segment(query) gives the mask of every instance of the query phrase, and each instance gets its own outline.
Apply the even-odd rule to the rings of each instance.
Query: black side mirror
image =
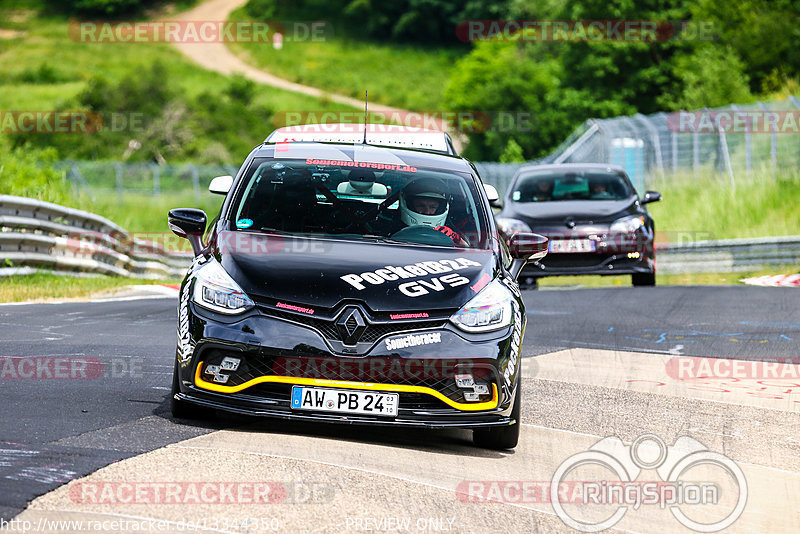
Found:
[[[648,190],[645,193],[640,203],[643,205],[644,204],[655,202],[662,200],[661,194],[657,191]]]
[[[536,261],[545,257],[548,251],[548,238],[538,234],[520,232],[512,235],[507,241],[509,250],[513,259],[511,270],[512,275],[516,278],[519,274],[527,261]]]
[[[199,255],[203,247],[202,238],[207,222],[207,217],[204,211],[198,209],[186,208],[177,208],[170,211],[168,217],[168,226],[177,236],[188,239],[191,244],[195,255]]]

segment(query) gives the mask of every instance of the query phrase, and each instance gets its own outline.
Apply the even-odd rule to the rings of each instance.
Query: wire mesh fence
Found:
[[[623,166],[638,188],[644,188],[654,179],[689,173],[717,174],[735,187],[737,180],[745,180],[751,172],[769,169],[777,179],[782,169],[797,168],[800,163],[800,99],[793,97],[767,103],[758,102],[745,105],[731,105],[719,108],[628,116],[602,120],[592,119],[583,124],[570,139],[570,143],[561,147],[546,159],[556,163],[577,162],[603,162]]]
[[[154,195],[193,192],[197,200],[206,191],[210,182],[214,177],[224,175],[236,175],[237,167],[229,165],[197,165],[189,163],[178,165],[160,165],[153,163],[126,163],[111,161],[62,161],[57,166],[60,170],[64,171],[70,182],[80,189],[91,192],[115,194],[121,198],[126,194],[150,194]]]
[[[792,96],[782,100],[729,106],[719,108],[646,115],[639,114],[609,119],[589,119],[579,127],[547,157],[524,163],[477,162],[476,166],[484,182],[495,186],[501,194],[505,192],[518,169],[526,165],[541,163],[606,163],[623,166],[640,192],[656,181],[689,174],[715,175],[733,187],[741,180],[746,180],[751,173],[769,171],[776,179],[787,169],[800,168],[800,99]],[[193,191],[197,199],[213,177],[221,175],[236,175],[237,167],[228,165],[161,165],[140,163],[67,161],[58,164],[76,186],[94,191],[114,192],[121,197],[127,193],[149,193],[158,194]]]

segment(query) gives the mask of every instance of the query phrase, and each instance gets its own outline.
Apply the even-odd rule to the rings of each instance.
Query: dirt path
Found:
[[[292,82],[269,73],[246,63],[227,48],[224,43],[172,43],[175,47],[187,57],[204,68],[227,75],[238,73],[256,82],[282,89],[303,94],[317,98],[322,98],[359,109],[363,107],[363,101],[342,95],[327,92],[317,88]],[[227,20],[231,12],[245,4],[248,0],[209,0],[200,4],[193,9],[171,17],[170,20],[185,21],[220,21]],[[378,104],[370,103],[370,111],[386,113],[409,113],[405,110]],[[461,140],[451,135],[456,149],[460,152],[463,148]],[[442,121],[437,119],[433,121],[439,129],[444,129]]]

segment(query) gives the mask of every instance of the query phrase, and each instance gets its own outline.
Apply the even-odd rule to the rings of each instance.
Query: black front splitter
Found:
[[[483,428],[512,425],[516,423],[513,418],[497,413],[477,415],[473,418],[466,416],[460,416],[456,419],[441,420],[429,419],[388,418],[384,419],[352,415],[293,412],[289,412],[284,408],[245,407],[233,405],[209,399],[192,396],[182,393],[175,393],[175,399],[185,401],[209,408],[250,416],[277,418],[286,420],[307,421],[356,425],[397,427],[398,426],[434,429],[457,428]]]

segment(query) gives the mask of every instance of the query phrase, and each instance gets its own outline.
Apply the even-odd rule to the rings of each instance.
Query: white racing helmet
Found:
[[[409,226],[416,225],[425,225],[433,227],[444,225],[448,215],[450,198],[446,191],[446,186],[443,180],[436,178],[418,178],[408,183],[404,188],[400,197],[400,214],[402,222]],[[436,205],[432,214],[422,213],[416,210],[418,204],[417,200],[434,200]]]

